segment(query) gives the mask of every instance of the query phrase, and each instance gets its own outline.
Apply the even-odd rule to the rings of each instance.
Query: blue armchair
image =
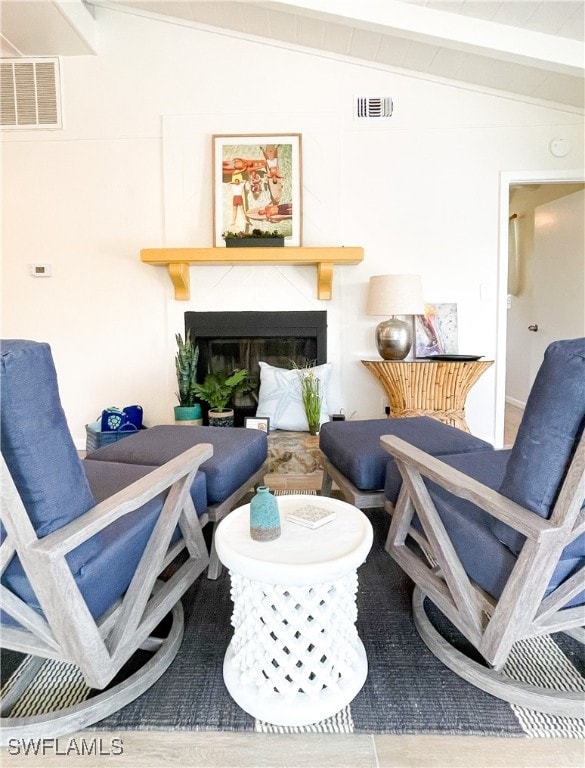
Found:
[[[388,472],[385,490],[387,507],[393,516],[385,548],[415,583],[413,610],[418,631],[433,653],[460,676],[489,693],[519,705],[556,714],[583,717],[585,709],[584,695],[517,683],[500,672],[516,641],[556,632],[566,632],[583,643],[585,615],[585,338],[555,342],[548,349],[531,391],[513,450],[479,452],[447,456],[439,459],[394,436],[383,436],[380,442],[399,468],[401,482]],[[440,633],[429,617],[429,600],[458,629],[485,660],[483,664],[460,651]]]
[[[197,445],[158,468],[94,461],[89,474],[78,457],[60,403],[55,369],[48,344],[10,339],[1,343],[1,402],[2,500],[0,538],[0,612],[2,648],[31,655],[2,702],[2,743],[17,737],[54,737],[96,722],[140,695],[161,676],[179,650],[183,631],[182,595],[210,562],[194,504],[201,498],[201,481],[197,481],[198,467],[213,455],[210,444]],[[46,659],[62,660],[78,667],[88,687],[102,692],[75,706],[41,715],[19,717],[18,700]],[[148,662],[127,679],[105,690],[138,648],[154,653]],[[173,621],[163,638],[154,637],[154,630],[169,613]]]

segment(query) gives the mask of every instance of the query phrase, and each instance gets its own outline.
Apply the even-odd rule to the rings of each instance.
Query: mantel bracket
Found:
[[[175,291],[175,300],[189,300],[190,296],[190,268],[188,263],[184,262],[180,263],[168,263],[168,272]]]

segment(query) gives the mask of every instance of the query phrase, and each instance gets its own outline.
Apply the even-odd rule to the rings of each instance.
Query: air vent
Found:
[[[358,119],[365,118],[369,119],[382,118],[391,118],[393,111],[393,103],[391,97],[371,97],[357,96],[355,100],[354,116]]]
[[[60,96],[59,65],[58,59],[40,58],[36,59],[20,58],[18,59],[1,59],[0,64],[0,127],[7,130],[14,129],[51,129],[62,128]]]

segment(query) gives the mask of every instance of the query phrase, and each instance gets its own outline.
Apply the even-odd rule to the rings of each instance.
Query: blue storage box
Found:
[[[86,448],[87,454],[106,445],[113,443],[123,438],[139,432],[136,426],[130,423],[126,423],[117,430],[101,431],[101,419],[86,425]],[[141,429],[147,428],[142,426]]]

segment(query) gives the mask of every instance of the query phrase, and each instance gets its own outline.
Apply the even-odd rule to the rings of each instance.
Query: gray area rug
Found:
[[[584,738],[585,721],[572,718],[553,717],[514,707],[475,688],[455,675],[433,656],[418,636],[411,615],[411,583],[383,548],[389,524],[388,515],[380,509],[366,511],[374,529],[374,544],[366,561],[359,569],[358,630],[367,652],[369,671],[364,687],[350,705],[335,716],[315,725],[299,728],[281,728],[258,721],[243,711],[231,698],[224,685],[222,672],[223,656],[232,636],[231,617],[230,580],[227,571],[215,582],[201,576],[184,597],[185,633],[180,651],[170,667],[158,682],[137,700],[94,726],[89,730],[199,730],[203,731],[332,732],[411,734],[467,734],[517,737],[528,736]],[[574,681],[575,690],[584,690],[582,660],[575,642],[557,638],[541,638],[534,652],[543,658],[545,667],[551,668],[560,658]],[[519,673],[529,680],[531,671],[520,664]]]
[[[510,705],[475,688],[455,675],[433,656],[418,636],[411,615],[411,583],[383,548],[389,524],[388,515],[381,509],[367,511],[374,528],[374,545],[365,563],[359,568],[358,631],[367,652],[369,671],[364,688],[343,712],[318,726],[301,729],[275,728],[256,721],[240,709],[225,690],[222,674],[223,656],[232,635],[229,575],[225,571],[216,582],[201,577],[183,599],[186,616],[185,638],[179,654],[165,675],[139,699],[95,727],[111,729],[260,730],[274,731],[295,730],[349,731],[365,733],[396,733],[471,734],[519,736],[528,735],[521,720]],[[562,736],[572,729],[583,734],[582,723],[578,722],[564,726]],[[555,728],[545,728],[547,736],[553,735]],[[547,718],[566,721],[570,718]]]

